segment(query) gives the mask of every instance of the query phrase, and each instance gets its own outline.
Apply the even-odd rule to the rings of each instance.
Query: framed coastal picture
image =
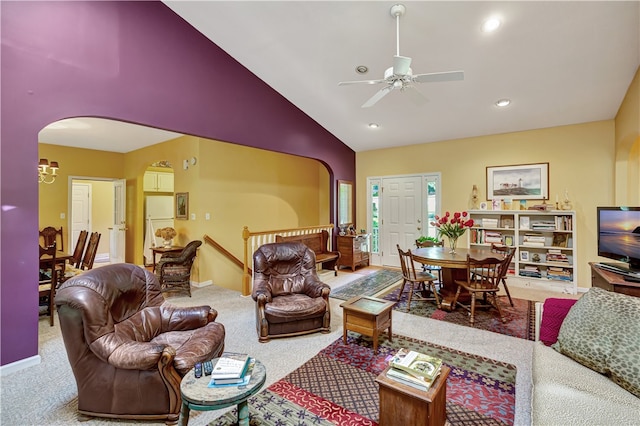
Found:
[[[548,199],[549,187],[549,163],[538,163],[534,164],[528,164],[504,166],[494,166],[486,167],[487,178],[486,182],[487,188],[487,200],[509,198],[523,200],[531,199],[532,200],[544,200]]]
[[[188,220],[189,200],[189,194],[186,192],[175,193],[175,219],[181,219]]]

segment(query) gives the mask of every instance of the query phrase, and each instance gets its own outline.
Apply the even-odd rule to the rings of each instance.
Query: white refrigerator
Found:
[[[155,237],[155,231],[160,228],[167,227],[174,227],[174,205],[173,196],[157,195],[149,195],[145,197],[145,227],[144,250],[145,264],[153,264],[153,255],[151,251],[151,247],[162,246],[162,237]]]

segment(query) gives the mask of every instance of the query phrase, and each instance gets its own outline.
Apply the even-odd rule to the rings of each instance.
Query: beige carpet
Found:
[[[76,423],[77,393],[75,382],[66,355],[56,317],[56,326],[49,327],[47,319],[43,317],[39,323],[41,364],[1,377],[0,425],[67,425]],[[265,344],[258,343],[255,327],[254,301],[249,297],[242,297],[240,293],[215,286],[193,289],[193,297],[169,297],[168,301],[180,306],[208,304],[219,311],[218,321],[226,326],[226,349],[230,351],[245,352],[257,357],[267,368],[267,386],[294,370],[322,349],[342,335],[342,310],[339,306],[342,301],[331,299],[332,319],[332,331],[328,334],[317,333],[305,336],[273,340]],[[530,425],[531,366],[533,342],[398,312],[393,312],[393,332],[517,365],[515,425]],[[338,287],[362,276],[363,270],[360,274],[340,271],[336,278],[332,273],[323,275],[322,279],[333,287]],[[220,414],[215,412],[200,412],[192,411],[189,425],[205,425]],[[165,424],[161,422],[134,422],[103,419],[96,419],[87,424],[93,426],[116,425]]]

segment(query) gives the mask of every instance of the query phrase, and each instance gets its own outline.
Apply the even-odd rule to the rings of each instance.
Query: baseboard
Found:
[[[0,376],[8,375],[27,368],[33,366],[37,365],[41,363],[41,359],[40,355],[36,355],[31,357],[19,360],[12,363],[0,366]]]
[[[200,282],[191,281],[191,286],[196,288],[200,288],[208,286],[213,285],[213,284],[212,280],[206,280],[208,281]]]

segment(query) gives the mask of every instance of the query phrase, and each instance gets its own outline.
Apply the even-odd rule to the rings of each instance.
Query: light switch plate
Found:
[[[65,219],[66,216],[65,213],[60,213],[60,219]]]
[[[209,212],[208,212],[206,213],[205,214],[205,220],[210,220],[211,218],[211,216]]]
[[[191,220],[196,220],[196,215],[195,213],[191,213]]]

